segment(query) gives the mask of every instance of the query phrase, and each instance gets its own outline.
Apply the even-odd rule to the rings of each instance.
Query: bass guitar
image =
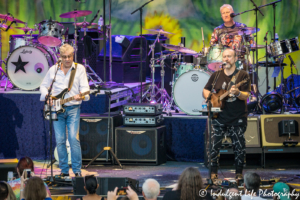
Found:
[[[217,93],[212,93],[211,97],[211,101],[212,107],[218,107],[222,109],[224,108],[225,102],[224,102],[227,98],[228,94],[229,96],[229,91],[223,89],[219,89],[221,90]],[[247,78],[243,80],[234,86],[236,86],[236,88],[237,88],[243,85],[248,82],[249,78]],[[214,116],[212,117],[216,118],[218,114],[219,113],[214,113]]]
[[[54,111],[58,113],[64,113],[65,111],[64,106],[65,108],[64,104],[71,101],[75,99],[75,96],[64,99],[64,98],[68,91],[68,88],[66,88],[59,94],[55,96],[51,96],[52,98],[52,102],[53,102],[52,106],[51,111]],[[45,119],[50,120],[50,108],[46,101],[45,102],[44,108],[43,110],[43,114]],[[90,94],[90,91],[87,91],[80,94],[78,94],[82,97],[86,95]]]

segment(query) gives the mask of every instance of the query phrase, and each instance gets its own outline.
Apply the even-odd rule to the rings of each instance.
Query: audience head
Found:
[[[8,183],[4,182],[7,186],[8,188],[8,196],[7,200],[16,200],[16,197],[14,192],[12,188]]]
[[[0,200],[6,200],[8,197],[9,192],[8,187],[6,183],[1,181],[0,184]]]
[[[177,189],[181,191],[181,200],[187,200],[202,199],[201,197],[200,199],[199,192],[202,188],[203,190],[203,184],[201,175],[198,169],[199,168],[190,167],[188,168],[186,168],[180,176]]]
[[[154,199],[158,199],[157,198],[160,193],[160,184],[154,179],[147,179],[144,183],[142,187],[142,191],[143,195],[146,200]]]
[[[97,181],[97,177],[96,177],[93,175],[89,176],[85,176],[84,179],[85,184],[84,188],[87,192],[89,194],[95,194],[97,189],[99,186],[98,182]]]
[[[247,189],[247,193],[248,192],[258,193],[260,186],[260,181],[261,183],[260,176],[258,174],[251,172],[247,172],[244,176],[244,187],[246,191]]]
[[[241,196],[237,188],[230,188],[226,191],[225,196],[225,200],[241,200]]]
[[[285,200],[290,200],[290,196],[288,194],[290,193],[290,189],[288,185],[282,182],[277,182],[273,187],[274,193],[275,193],[279,196],[276,196],[276,199]]]
[[[19,175],[19,177],[22,175],[24,170],[27,169],[31,169],[32,172],[34,172],[34,164],[31,158],[30,158],[26,156],[21,158],[20,159],[17,165],[17,171]]]
[[[46,198],[47,197],[47,193],[46,188],[43,181],[40,177],[35,176],[30,178],[29,178],[26,184],[24,191],[24,196],[26,200],[42,200]]]

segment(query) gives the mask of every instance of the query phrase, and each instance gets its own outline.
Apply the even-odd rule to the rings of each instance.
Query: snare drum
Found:
[[[25,35],[21,34],[23,35],[10,35],[9,42],[10,44],[10,48],[9,53],[10,53],[14,50],[21,46],[23,46],[33,44],[37,44],[38,42],[37,40],[38,36],[37,34],[33,35],[32,34],[32,39],[28,38],[28,41],[26,45],[26,41],[24,37],[31,37],[27,35]]]
[[[22,46],[16,49],[12,52],[8,58],[6,67],[6,71],[9,79],[12,84],[22,90],[33,90],[38,89],[50,67],[56,63],[58,59],[54,51],[48,47],[41,45],[36,44],[34,45]]]
[[[38,41],[42,44],[51,47],[55,47],[60,45],[62,41],[62,37],[64,26],[56,21],[50,21],[46,20],[39,23],[39,32]]]
[[[270,47],[271,55],[274,57],[290,53],[299,50],[299,44],[298,37],[295,37],[295,38],[278,41],[270,44]]]
[[[201,69],[194,69],[183,73],[177,78],[172,90],[173,96],[175,103],[180,109],[180,110],[189,115],[201,115],[200,111],[202,110],[202,103],[204,99],[202,92],[211,75],[211,73],[205,70]]]
[[[176,80],[176,78],[177,78],[182,74],[190,70],[194,69],[194,64],[192,63],[185,63],[184,62],[176,64],[176,67],[177,69],[174,76]]]

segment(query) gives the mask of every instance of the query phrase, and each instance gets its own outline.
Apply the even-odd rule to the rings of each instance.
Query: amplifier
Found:
[[[125,126],[150,126],[154,127],[162,125],[164,119],[162,115],[157,115],[159,116],[124,116],[123,118],[123,122]]]
[[[131,103],[123,106],[123,111],[125,115],[149,115],[153,116],[157,115],[162,114],[162,104],[156,103],[157,104],[147,103]]]

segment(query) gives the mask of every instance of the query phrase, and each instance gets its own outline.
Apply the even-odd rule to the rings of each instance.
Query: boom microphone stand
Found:
[[[143,66],[142,59],[143,54],[141,53],[143,52],[142,47],[143,47],[142,42],[142,21],[143,7],[150,3],[151,2],[155,0],[151,0],[147,2],[137,9],[131,13],[131,15],[138,11],[140,11],[140,80],[141,84],[140,93],[141,94],[140,97],[140,103],[142,103],[142,95],[143,97],[142,88],[142,79],[143,81],[142,76],[143,76],[142,69]]]

